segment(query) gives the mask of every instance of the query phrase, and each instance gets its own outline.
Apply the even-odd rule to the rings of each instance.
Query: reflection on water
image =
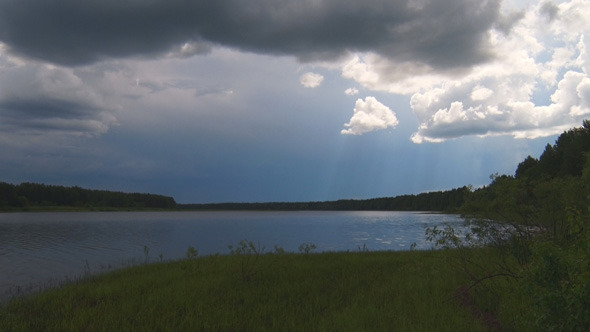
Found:
[[[295,253],[302,242],[316,243],[317,251],[374,250],[408,250],[414,242],[418,250],[431,247],[425,240],[423,229],[444,223],[459,224],[464,220],[455,215],[425,214],[402,212],[329,212],[307,211],[302,212],[153,212],[23,213],[0,213],[0,300],[21,287],[43,287],[48,282],[82,275],[90,270],[94,272],[123,265],[130,260],[182,259],[188,246],[193,246],[203,255],[228,252],[227,247],[245,238],[269,249],[277,245]]]

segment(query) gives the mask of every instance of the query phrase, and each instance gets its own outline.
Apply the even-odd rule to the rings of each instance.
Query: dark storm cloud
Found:
[[[258,53],[295,56],[304,61],[333,59],[347,51],[374,51],[386,57],[404,61],[419,61],[435,67],[456,67],[480,62],[492,56],[487,51],[486,34],[499,18],[499,0],[411,0],[367,0],[363,1],[317,0],[249,0],[111,0],[91,1],[69,0],[54,1],[38,0],[0,0],[0,39],[15,53],[64,65],[81,65],[107,58],[131,56],[152,56],[168,53],[188,43],[184,50],[206,53],[207,47],[194,47],[200,43],[212,43]]]
[[[3,134],[18,132],[28,132],[40,130],[49,131],[84,133],[91,135],[103,133],[112,125],[116,123],[116,119],[113,114],[116,106],[108,102],[93,88],[87,84],[71,69],[33,64],[21,67],[17,66],[5,68],[1,71],[0,90],[0,127]]]
[[[87,103],[78,102],[47,97],[25,100],[18,99],[6,100],[0,101],[0,127],[5,133],[14,131],[27,132],[43,131],[44,132],[64,132],[89,135],[94,135],[104,133],[112,125],[116,123],[116,119],[109,113],[99,109],[94,108]]]
[[[100,110],[92,108],[86,103],[81,103],[68,100],[63,100],[47,97],[23,100],[17,99],[0,100],[0,112],[4,115],[12,114],[17,115],[23,118],[37,119],[52,118],[58,116],[65,119],[76,118],[88,118]]]
[[[544,2],[540,9],[541,14],[545,15],[545,16],[549,22],[553,21],[556,17],[558,15],[559,9],[556,4],[547,1],[545,2]]]
[[[167,51],[180,42],[195,39],[194,30],[188,22],[190,9],[183,11],[181,5],[184,1],[173,0],[169,1],[79,1],[75,0],[53,1],[19,1],[8,0],[0,2],[0,39],[18,53],[48,61],[65,65],[75,65],[93,62],[104,58],[157,53]]]

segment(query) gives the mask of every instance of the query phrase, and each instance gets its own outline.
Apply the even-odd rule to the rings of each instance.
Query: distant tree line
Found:
[[[517,166],[515,176],[493,174],[489,185],[475,190],[468,186],[442,191],[427,192],[415,195],[405,195],[368,199],[345,199],[333,201],[241,203],[177,204],[172,197],[151,194],[127,193],[28,183],[17,185],[0,182],[0,209],[38,207],[60,207],[99,208],[103,207],[122,208],[158,208],[188,210],[373,210],[396,211],[431,211],[460,212],[464,214],[478,215],[497,220],[523,221],[549,224],[557,232],[560,227],[555,223],[567,223],[568,217],[564,214],[576,211],[587,212],[588,195],[590,176],[590,121],[585,120],[582,127],[569,130],[560,135],[553,146],[548,144],[539,159],[529,156]]]
[[[23,183],[16,185],[0,182],[0,210],[37,208],[70,207],[84,209],[109,208],[140,209],[144,208],[194,210],[284,210],[288,211],[305,210],[374,210],[407,211],[455,211],[460,208],[471,191],[467,186],[451,190],[422,193],[417,195],[404,195],[393,197],[377,198],[360,200],[350,199],[345,199],[333,201],[299,202],[232,203],[190,204],[177,204],[174,198],[160,195],[139,193],[128,193],[100,190],[84,189],[76,186],[70,187],[32,183]]]
[[[179,209],[192,210],[349,210],[366,210],[413,211],[453,211],[461,207],[464,202],[466,197],[470,192],[469,188],[465,186],[460,188],[444,191],[429,192],[416,195],[405,195],[393,197],[378,198],[359,200],[351,199],[347,199],[332,201],[308,202],[292,202],[240,203],[185,204],[178,204]]]
[[[561,134],[553,145],[548,144],[539,159],[529,156],[517,166],[515,175],[491,175],[491,184],[474,190],[469,185],[446,191],[427,192],[416,195],[407,195],[359,200],[347,199],[332,201],[311,202],[223,203],[199,204],[179,204],[177,208],[188,210],[367,210],[459,212],[466,215],[477,216],[497,220],[528,224],[550,230],[556,234],[568,234],[569,221],[580,216],[588,217],[590,198],[590,120],[586,120],[581,127],[568,130]]]
[[[6,210],[11,208],[20,209],[37,208],[70,207],[85,209],[104,208],[139,209],[173,209],[177,207],[174,198],[160,195],[137,193],[128,193],[100,190],[91,190],[78,187],[69,187],[31,183],[23,183],[16,185],[0,182],[0,209]]]

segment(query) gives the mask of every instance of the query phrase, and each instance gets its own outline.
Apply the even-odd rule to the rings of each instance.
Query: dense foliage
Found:
[[[547,145],[539,159],[529,156],[518,165],[514,176],[496,174],[491,176],[492,182],[487,186],[479,189],[468,195],[462,209],[465,214],[480,216],[521,226],[526,225],[530,229],[542,230],[555,241],[568,242],[572,240],[572,232],[578,227],[572,224],[574,219],[586,226],[590,222],[588,212],[590,205],[590,121],[584,121],[583,127],[572,129],[561,134],[554,145]]]
[[[133,193],[127,193],[99,190],[90,190],[77,187],[69,187],[29,183],[24,183],[16,185],[0,182],[0,209],[9,209],[14,208],[25,209],[30,208],[69,207],[89,209],[96,208],[122,208],[139,209],[144,208],[171,209],[176,207],[176,203],[172,197],[151,194]]]
[[[430,230],[429,236],[444,246],[455,247],[478,245],[483,242],[497,249],[497,254],[489,256],[490,261],[495,261],[495,270],[484,270],[464,260],[463,266],[473,278],[474,286],[498,277],[507,278],[514,280],[512,292],[521,294],[526,308],[517,319],[510,322],[515,330],[521,330],[533,321],[535,330],[550,331],[590,331],[590,121],[584,121],[583,126],[569,130],[560,135],[554,145],[547,145],[539,160],[530,156],[518,165],[514,176],[494,174],[490,184],[469,194],[461,210],[473,222],[473,234],[458,234],[451,228]],[[490,296],[488,291],[486,304],[493,303]]]

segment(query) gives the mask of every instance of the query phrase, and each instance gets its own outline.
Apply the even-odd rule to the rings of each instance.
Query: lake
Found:
[[[271,212],[249,211],[219,211],[199,212],[90,212],[0,213],[0,301],[12,294],[37,290],[84,274],[104,271],[139,262],[166,260],[183,258],[189,246],[193,246],[202,255],[229,253],[228,245],[236,245],[240,241],[246,239],[271,252],[276,244],[288,251],[297,252],[300,243],[314,243],[317,247],[316,252],[324,251],[391,250],[409,250],[412,244],[416,242],[416,249],[428,249],[432,245],[425,241],[424,229],[445,223],[460,226],[464,220],[457,215],[374,211],[289,211]]]

